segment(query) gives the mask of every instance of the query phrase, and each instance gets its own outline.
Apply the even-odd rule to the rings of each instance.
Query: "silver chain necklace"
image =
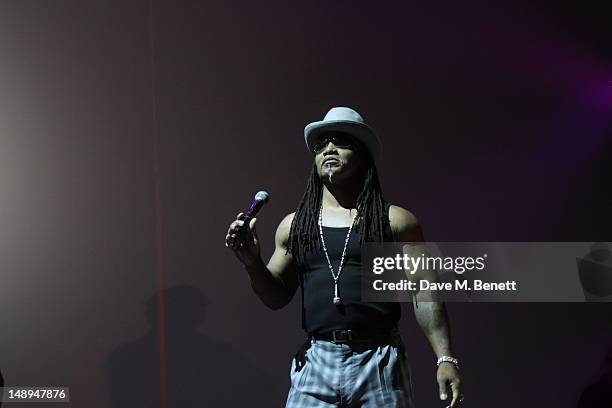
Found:
[[[323,203],[321,199],[321,204],[318,223],[321,241],[328,264],[330,270],[334,281],[334,291],[333,304],[337,306],[341,304],[342,301],[338,294],[338,280],[341,273],[349,240],[350,236],[355,220],[357,213],[353,216],[353,219],[348,231],[345,241],[340,263],[337,275],[335,273],[329,257],[328,253],[324,239],[322,225],[322,217]]]

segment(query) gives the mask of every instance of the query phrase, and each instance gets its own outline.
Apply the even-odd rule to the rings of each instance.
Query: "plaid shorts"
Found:
[[[291,384],[285,408],[327,408],[331,407],[360,408],[388,407],[397,408],[414,408],[413,399],[413,388],[410,367],[407,361],[404,344],[398,334],[394,334],[390,340],[383,343],[369,343],[353,341],[349,343],[335,343],[331,341],[308,339],[297,352],[291,363]]]

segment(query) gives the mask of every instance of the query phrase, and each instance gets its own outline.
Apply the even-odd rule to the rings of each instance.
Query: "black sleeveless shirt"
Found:
[[[322,248],[317,252],[307,254],[305,260],[296,262],[299,275],[302,294],[302,326],[307,333],[320,332],[338,329],[377,328],[393,328],[400,319],[401,307],[398,302],[362,302],[361,297],[361,258],[360,235],[353,227],[347,248],[343,267],[338,282],[338,295],[343,300],[339,306],[333,305],[334,287],[334,281],[324,252]],[[322,226],[323,233],[327,249],[335,274],[337,273],[346,237],[349,227],[330,227]],[[388,225],[385,241],[393,241],[393,235]],[[387,217],[389,213],[389,204],[385,202],[385,209]]]

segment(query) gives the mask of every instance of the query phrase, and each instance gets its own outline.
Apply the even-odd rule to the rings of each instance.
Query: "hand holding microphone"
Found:
[[[260,246],[255,227],[256,221],[255,217],[264,204],[269,201],[269,194],[264,191],[259,191],[255,196],[251,204],[245,212],[238,213],[235,220],[230,224],[226,235],[225,246],[231,248],[236,256],[243,264],[248,265],[255,263],[260,257]]]

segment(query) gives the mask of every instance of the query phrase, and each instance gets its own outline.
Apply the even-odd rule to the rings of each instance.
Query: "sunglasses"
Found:
[[[313,150],[315,154],[317,154],[324,150],[329,142],[333,143],[335,147],[344,148],[348,148],[353,146],[355,142],[353,137],[347,134],[339,133],[331,133],[323,135],[317,139],[313,145]]]

